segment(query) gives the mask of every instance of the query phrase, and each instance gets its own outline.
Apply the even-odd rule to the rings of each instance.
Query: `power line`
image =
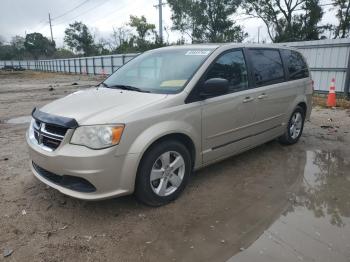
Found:
[[[96,8],[100,7],[110,1],[111,0],[107,0],[105,1],[101,4],[99,3],[79,14],[71,18],[65,20],[56,24],[54,24],[54,26],[66,23],[68,21],[74,20],[75,19],[83,15],[84,15],[89,12],[96,9]],[[90,0],[86,0],[88,1]]]
[[[119,7],[106,14],[101,18],[98,17],[97,19],[89,20],[88,22],[89,24],[94,23],[96,23],[106,19],[112,15],[115,15],[119,13],[125,11],[123,10],[127,8],[127,6],[125,6],[121,8]]]
[[[52,20],[55,20],[64,16],[65,16],[70,13],[79,8],[91,0],[85,0],[79,4],[71,9],[60,15],[56,17],[52,18]]]

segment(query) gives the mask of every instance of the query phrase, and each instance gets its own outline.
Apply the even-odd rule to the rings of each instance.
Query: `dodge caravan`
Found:
[[[145,52],[124,65],[97,86],[68,95],[32,112],[32,119],[26,138],[28,144],[32,171],[39,180],[69,196],[87,200],[98,200],[134,193],[139,200],[149,205],[159,206],[177,198],[184,189],[193,171],[277,138],[284,144],[295,144],[302,134],[304,123],[310,116],[311,110],[312,82],[305,59],[297,50],[281,46],[237,44],[211,44],[167,47]]]

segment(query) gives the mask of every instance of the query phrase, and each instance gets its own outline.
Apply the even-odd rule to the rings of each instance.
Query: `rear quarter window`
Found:
[[[278,49],[250,49],[249,52],[253,71],[255,82],[257,87],[267,85],[279,83],[285,80],[284,70],[281,57]]]
[[[309,71],[306,63],[304,59],[300,53],[292,50],[284,50],[280,50],[286,64],[287,69],[289,74],[289,80],[293,80],[302,79],[308,77],[309,77]]]

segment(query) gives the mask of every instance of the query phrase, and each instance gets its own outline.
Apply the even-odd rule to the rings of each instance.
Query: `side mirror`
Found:
[[[200,97],[206,98],[227,94],[229,89],[229,84],[228,80],[221,78],[212,78],[205,81],[200,90]]]

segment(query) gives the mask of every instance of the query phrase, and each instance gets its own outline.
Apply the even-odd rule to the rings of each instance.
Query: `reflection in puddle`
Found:
[[[349,162],[343,158],[340,152],[314,151],[307,151],[305,167],[301,185],[299,187],[290,199],[291,204],[287,210],[247,249],[233,257],[229,261],[249,262],[256,261],[350,261],[350,181]]]
[[[299,194],[298,206],[304,206],[308,209],[314,212],[315,217],[325,217],[326,215],[330,217],[330,223],[339,226],[344,226],[343,217],[350,217],[350,212],[349,203],[350,197],[349,190],[350,186],[349,175],[350,177],[349,164],[342,158],[340,153],[334,152],[316,151],[314,152],[307,152],[307,162],[304,175],[303,187]]]
[[[10,124],[21,124],[30,123],[31,119],[31,116],[20,116],[22,117],[18,117],[12,118],[10,119],[5,121],[5,123]]]

